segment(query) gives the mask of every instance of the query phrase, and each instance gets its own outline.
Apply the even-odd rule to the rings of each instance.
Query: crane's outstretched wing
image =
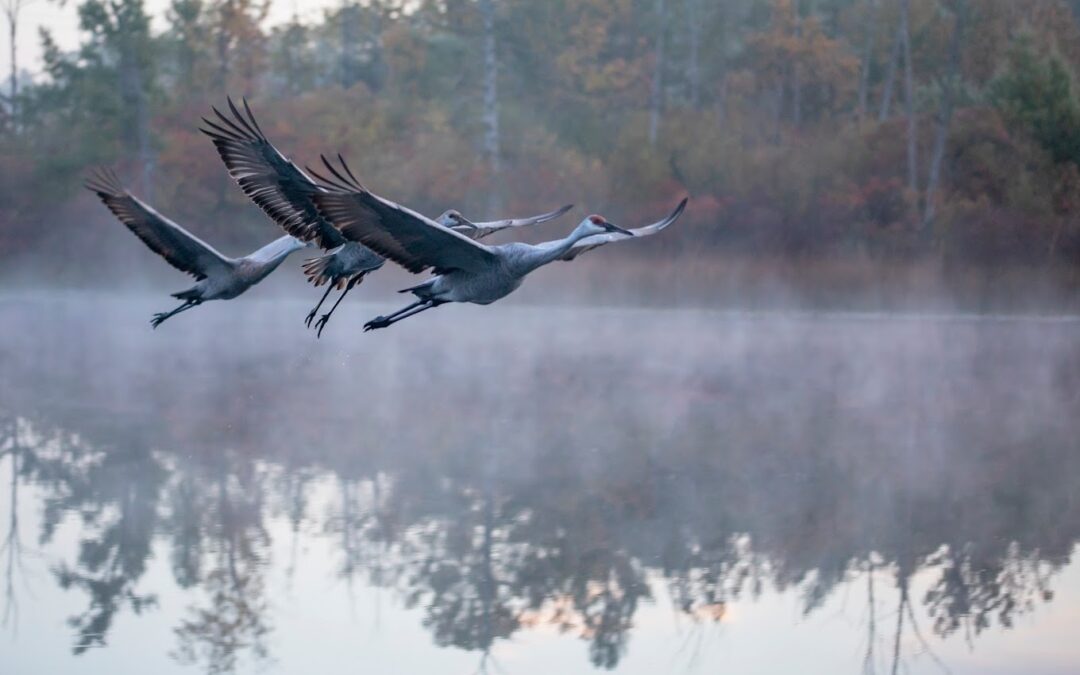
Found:
[[[362,186],[339,155],[340,171],[323,156],[322,161],[333,178],[326,177],[308,168],[309,172],[323,183],[324,191],[313,195],[312,199],[321,214],[349,240],[361,243],[414,273],[418,273],[430,268],[439,274],[454,270],[483,271],[498,263],[498,258],[488,247],[402,206],[373,194]]]
[[[486,222],[472,222],[472,228],[459,229],[458,227],[452,228],[472,238],[478,240],[505,229],[536,225],[557,219],[573,208],[572,203],[550,212],[530,217]]]
[[[128,192],[122,185],[113,171],[106,169],[100,169],[84,183],[86,188],[96,193],[109,210],[151,249],[174,267],[192,275],[199,281],[216,271],[224,271],[233,267],[233,262],[174,222],[166,218]]]
[[[311,201],[311,195],[321,190],[303,171],[275,148],[261,130],[245,98],[243,114],[229,97],[228,103],[232,116],[228,116],[213,107],[217,122],[203,118],[204,126],[200,130],[211,138],[230,175],[246,195],[286,232],[303,241],[314,241],[322,248],[328,250],[341,246],[346,240],[338,231],[321,217]]]
[[[572,260],[583,253],[603,245],[613,242],[638,238],[655,234],[661,231],[673,223],[681,216],[688,202],[688,198],[684,198],[670,215],[662,220],[646,226],[630,230],[633,236],[615,232],[593,235],[580,240],[564,255],[559,259],[566,261]]]

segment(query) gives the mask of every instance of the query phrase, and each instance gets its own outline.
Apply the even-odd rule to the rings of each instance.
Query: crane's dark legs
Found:
[[[166,320],[180,313],[199,305],[203,301],[192,299],[187,301],[179,307],[169,312],[155,314],[151,322],[152,327],[155,329]]]
[[[305,320],[306,325],[309,329],[319,310],[324,303],[331,292],[334,288],[335,284],[331,282],[325,292],[318,304],[315,306],[307,316]]]
[[[316,324],[317,337],[321,337],[322,332],[330,318],[349,291],[356,285],[357,281],[354,279],[348,283],[345,289],[339,297],[328,313],[322,315]]]
[[[420,300],[388,316],[379,316],[365,324],[364,332],[387,327],[399,321],[410,317],[445,303],[437,300],[432,300]]]
[[[369,322],[369,324],[391,320],[416,308],[427,303],[427,300],[417,300],[417,301],[387,316],[380,316]]]

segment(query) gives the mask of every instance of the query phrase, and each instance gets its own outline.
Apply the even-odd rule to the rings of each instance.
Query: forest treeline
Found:
[[[299,164],[318,162],[319,153],[345,153],[370,189],[431,214],[454,206],[479,219],[573,203],[632,225],[664,215],[685,192],[694,197],[684,222],[657,243],[662,248],[754,256],[817,257],[855,255],[892,262],[932,258],[981,263],[1068,266],[1080,261],[1080,105],[1075,74],[1080,71],[1080,1],[1059,0],[348,0],[318,16],[269,26],[268,3],[254,0],[173,0],[164,18],[152,21],[142,0],[86,0],[77,3],[82,42],[73,52],[61,48],[46,29],[36,36],[10,30],[17,40],[41,40],[45,59],[35,77],[13,68],[0,105],[0,259],[32,252],[64,229],[81,227],[88,203],[79,186],[89,166],[115,165],[136,191],[172,217],[197,223],[200,236],[230,242],[265,240],[272,230],[229,181],[197,124],[229,95],[248,98],[268,135]],[[4,17],[17,28],[21,1],[8,0]]]

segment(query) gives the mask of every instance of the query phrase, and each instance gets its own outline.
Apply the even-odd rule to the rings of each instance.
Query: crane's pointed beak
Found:
[[[605,225],[605,229],[612,232],[616,232],[627,235],[632,237],[635,236],[633,232],[613,224],[608,221]]]

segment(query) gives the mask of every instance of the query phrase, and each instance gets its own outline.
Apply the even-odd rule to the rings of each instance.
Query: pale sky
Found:
[[[20,15],[18,47],[20,69],[36,73],[40,72],[41,49],[37,30],[43,26],[49,28],[61,46],[66,49],[74,48],[79,43],[77,9],[78,0],[69,0],[64,7],[59,7],[56,2],[48,0],[27,0],[27,5]],[[295,6],[303,20],[311,20],[319,17],[324,8],[340,4],[340,0],[272,0],[268,25],[273,25],[291,18]],[[6,82],[10,66],[8,28],[5,20],[0,19],[0,77]],[[146,0],[146,5],[155,18],[154,30],[159,31],[164,30],[164,17],[171,0]]]

